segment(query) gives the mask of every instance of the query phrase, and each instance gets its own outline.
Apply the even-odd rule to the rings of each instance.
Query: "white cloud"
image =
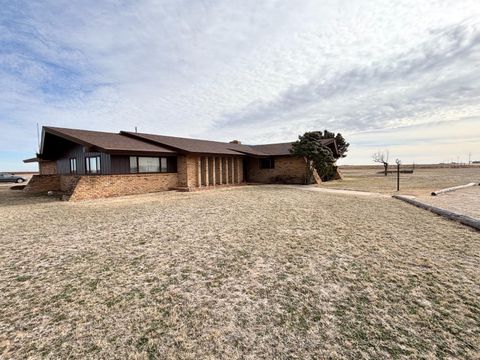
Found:
[[[435,129],[439,121],[453,125],[463,119],[477,119],[464,122],[469,129],[480,127],[480,7],[477,1],[300,1],[159,1],[77,2],[50,1],[6,2],[0,14],[0,118],[0,150],[31,149],[36,142],[35,123],[116,131],[138,126],[140,130],[180,136],[194,136],[225,140],[237,138],[247,142],[289,141],[305,130],[328,128],[352,136],[352,144],[359,132],[385,130],[392,134],[409,130],[388,130],[411,125],[428,124]],[[363,139],[346,160],[369,162]],[[367,132],[365,136],[375,143],[375,132]],[[404,146],[416,147],[407,135]],[[430,161],[442,161],[440,155]],[[447,126],[437,130],[447,132]]]

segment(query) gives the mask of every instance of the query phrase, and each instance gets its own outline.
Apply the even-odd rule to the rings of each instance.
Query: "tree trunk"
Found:
[[[388,163],[384,163],[384,175],[387,176],[388,172]]]

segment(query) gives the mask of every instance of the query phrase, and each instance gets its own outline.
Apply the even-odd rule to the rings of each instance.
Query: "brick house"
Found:
[[[251,183],[287,183],[302,184],[306,183],[307,164],[304,158],[293,156],[290,152],[291,143],[256,145],[245,145],[236,140],[229,143],[122,131],[118,133],[112,133],[51,127],[43,127],[40,151],[36,158],[24,160],[26,162],[39,161],[39,175],[34,176],[24,190],[30,192],[60,191],[68,194],[71,200],[79,200],[123,195],[144,193],[175,189],[188,191],[221,186]],[[329,139],[324,142],[335,154],[337,150],[334,139]]]

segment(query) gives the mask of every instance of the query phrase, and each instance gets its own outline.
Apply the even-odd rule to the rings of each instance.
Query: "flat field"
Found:
[[[413,174],[400,174],[400,193],[411,195],[429,195],[432,191],[454,186],[463,185],[472,182],[480,182],[480,167],[463,168],[416,168]],[[390,173],[385,177],[381,172],[381,167],[341,167],[340,170],[343,176],[343,180],[331,181],[322,184],[319,186],[334,189],[340,189],[376,192],[388,194],[396,193],[396,174]]]
[[[391,198],[342,195],[299,190],[280,186],[250,186],[193,193],[162,193],[77,203],[60,202],[0,188],[0,358],[33,358],[178,358],[187,359],[210,358],[246,359],[269,358],[478,358],[480,351],[480,233]]]

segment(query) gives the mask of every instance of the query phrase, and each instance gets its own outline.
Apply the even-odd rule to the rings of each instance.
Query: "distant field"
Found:
[[[411,195],[423,195],[428,194],[434,190],[480,181],[480,167],[439,168],[422,168],[417,165],[413,174],[400,174],[400,193]],[[389,194],[396,193],[396,174],[390,174],[386,177],[381,173],[382,167],[364,166],[339,167],[344,179],[340,180],[323,183],[319,186],[328,188],[365,191]],[[408,165],[404,168],[410,168]]]

